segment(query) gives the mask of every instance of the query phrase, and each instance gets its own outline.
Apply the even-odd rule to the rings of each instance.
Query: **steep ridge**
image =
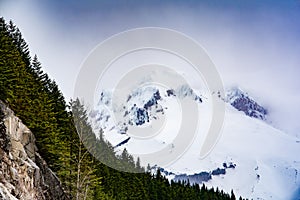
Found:
[[[256,118],[263,120],[266,120],[267,113],[268,115],[267,109],[260,105],[252,98],[245,92],[239,88],[238,87],[234,87],[234,88],[229,89],[226,94],[226,101],[232,105],[232,106],[238,110],[243,112],[248,116]]]

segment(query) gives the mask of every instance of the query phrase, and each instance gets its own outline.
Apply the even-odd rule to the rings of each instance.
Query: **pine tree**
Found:
[[[230,199],[232,200],[236,200],[236,198],[234,194],[233,190],[231,190],[231,195]]]
[[[76,178],[75,191],[76,200],[83,199],[93,196],[93,192],[91,190],[95,184],[100,184],[101,178],[95,175],[95,161],[86,147],[89,143],[88,144],[89,139],[95,140],[95,137],[91,127],[88,121],[87,113],[83,106],[77,98],[74,102],[71,102],[72,114],[74,122],[74,125],[76,128],[78,136],[78,139],[73,140],[72,151],[73,159],[74,157],[73,163],[75,164]]]

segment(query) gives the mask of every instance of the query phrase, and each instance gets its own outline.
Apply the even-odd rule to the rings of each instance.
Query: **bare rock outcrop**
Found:
[[[0,199],[11,200],[21,199],[24,200],[32,200],[36,199],[38,200],[51,199],[55,200],[64,199],[68,199],[68,198],[64,191],[58,178],[51,170],[43,159],[39,154],[35,142],[35,138],[33,134],[22,122],[19,118],[14,115],[13,111],[8,108],[4,103],[0,101]]]

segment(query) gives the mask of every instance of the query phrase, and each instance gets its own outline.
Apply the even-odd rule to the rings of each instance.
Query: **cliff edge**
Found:
[[[40,155],[36,146],[34,134],[25,126],[19,118],[15,116],[14,112],[7,107],[1,100],[0,103],[0,199],[9,200],[16,200],[20,199],[25,200],[32,200],[36,199],[41,200],[60,200],[60,199],[64,200],[69,199],[65,193],[58,177],[54,174]]]

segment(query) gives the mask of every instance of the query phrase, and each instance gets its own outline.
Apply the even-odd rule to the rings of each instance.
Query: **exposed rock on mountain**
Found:
[[[0,199],[11,200],[21,199],[24,200],[30,200],[39,199],[37,200],[51,199],[55,200],[62,199],[68,199],[68,197],[66,196],[59,180],[39,154],[35,142],[35,138],[33,134],[22,122],[19,118],[14,115],[13,111],[6,107],[4,103],[0,101]]]
[[[267,111],[265,108],[260,105],[250,97],[247,93],[243,91],[239,88],[232,88],[231,90],[227,91],[227,93],[226,97],[228,102],[235,108],[240,111],[242,111],[248,116],[264,120],[266,119]]]
[[[93,120],[93,123],[95,130],[100,129],[100,128],[106,131],[110,131],[115,129],[121,134],[127,134],[129,127],[134,126],[141,126],[147,124],[153,120],[159,119],[165,112],[168,107],[164,106],[166,101],[173,98],[173,99],[177,98],[180,99],[189,98],[195,101],[200,104],[203,100],[202,101],[203,96],[197,95],[194,90],[187,85],[183,85],[175,89],[168,89],[151,86],[152,87],[147,87],[139,88],[132,90],[130,94],[124,100],[121,105],[113,105],[112,99],[113,95],[110,91],[101,91],[100,95],[97,109],[90,112],[90,116]],[[122,119],[118,119],[121,121],[113,121],[113,115],[117,113],[122,115]],[[109,112],[111,111],[115,113]]]
[[[235,169],[236,166],[237,165],[231,162],[228,163],[224,162],[223,164],[223,168],[218,168],[211,171],[203,171],[198,173],[190,174],[189,175],[185,173],[184,174],[178,173],[180,174],[176,174],[167,170],[163,168],[161,168],[156,165],[151,168],[151,172],[154,174],[156,173],[158,169],[159,169],[162,174],[171,179],[175,181],[183,181],[188,182],[191,184],[201,184],[207,182],[211,180],[213,176],[219,176],[224,175],[226,174],[226,170],[231,169]]]

